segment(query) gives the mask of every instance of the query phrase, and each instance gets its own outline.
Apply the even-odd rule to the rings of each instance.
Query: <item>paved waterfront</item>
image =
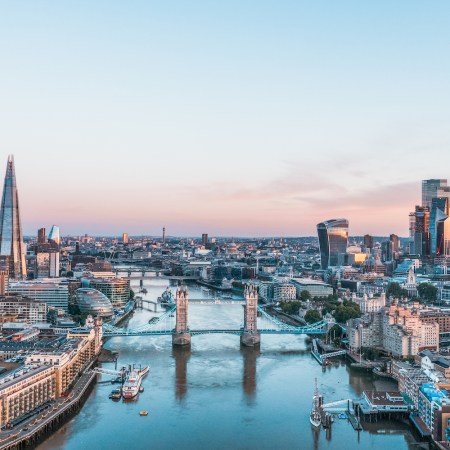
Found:
[[[58,399],[50,403],[42,412],[35,414],[28,419],[16,425],[13,429],[0,432],[0,448],[6,447],[13,444],[15,445],[23,439],[27,439],[37,431],[43,428],[59,415],[68,409],[75,402],[80,398],[89,386],[93,379],[93,374],[89,371],[81,376],[76,383],[72,392],[68,397]]]
[[[345,364],[332,367],[323,372],[309,352],[304,336],[263,336],[261,351],[239,349],[239,337],[231,335],[193,336],[191,352],[172,350],[170,337],[134,338],[114,338],[108,341],[107,348],[120,352],[119,364],[132,363],[150,364],[151,370],[144,382],[145,391],[134,402],[115,402],[107,398],[113,387],[109,384],[98,384],[80,413],[54,435],[38,447],[39,450],[65,449],[69,450],[106,448],[111,449],[222,449],[328,449],[347,450],[352,446],[359,449],[416,449],[414,438],[404,424],[380,422],[358,435],[347,421],[337,419],[328,440],[324,429],[317,432],[312,430],[308,420],[315,376],[319,379],[319,387],[327,402],[358,396],[363,389],[389,389],[395,386],[386,380],[373,381],[370,376],[351,371]],[[220,327],[239,326],[242,322],[242,305],[193,305],[190,309],[190,327]],[[163,291],[168,282],[164,280],[155,280],[144,285],[149,291],[147,297],[153,299]],[[155,314],[147,311],[135,312],[132,324],[145,324]],[[191,295],[198,298],[201,294],[199,289],[190,289]],[[149,410],[148,417],[139,417],[139,410]],[[110,368],[115,366],[109,363],[103,366]]]

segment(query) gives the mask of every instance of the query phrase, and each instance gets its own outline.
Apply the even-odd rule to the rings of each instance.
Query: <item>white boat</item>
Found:
[[[147,374],[149,370],[149,366],[145,366],[144,368],[140,369],[133,368],[127,376],[122,389],[122,396],[127,399],[135,397],[139,392],[141,385],[143,377]]]
[[[320,404],[320,399],[317,386],[317,379],[315,379],[315,387],[312,407],[310,415],[310,422],[315,428],[320,427],[321,423]]]

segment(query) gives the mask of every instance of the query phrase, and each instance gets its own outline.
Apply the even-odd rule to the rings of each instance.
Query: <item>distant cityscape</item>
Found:
[[[119,237],[67,236],[55,225],[40,228],[34,237],[23,238],[14,160],[11,155],[7,161],[0,216],[0,371],[0,448],[15,448],[57,428],[56,423],[71,416],[70,407],[79,408],[86,399],[108,352],[102,349],[103,339],[115,336],[172,335],[173,346],[191,346],[191,336],[207,332],[241,333],[241,346],[258,347],[264,333],[308,334],[312,337],[311,353],[324,368],[335,358],[345,357],[351,367],[396,381],[399,390],[392,392],[366,393],[346,411],[357,430],[362,421],[393,414],[406,419],[421,437],[446,447],[450,442],[450,358],[448,352],[450,341],[450,229],[449,208],[450,188],[445,179],[422,180],[422,200],[409,215],[409,236],[349,236],[350,222],[344,218],[325,220],[317,225],[317,236],[290,238],[214,238],[205,233],[197,238],[179,238],[167,235],[164,227],[159,237],[130,236],[125,232]],[[244,302],[244,323],[241,329],[193,330],[188,326],[189,283],[194,283],[214,296],[213,302]],[[127,326],[128,318],[146,303],[150,307],[165,307],[166,312],[138,331]],[[177,291],[174,297],[169,289],[156,301],[146,299],[144,282],[148,277],[170,279]],[[310,415],[315,426],[331,427],[330,414],[324,405],[317,400]],[[174,328],[154,328],[174,316]],[[259,320],[272,320],[272,325],[260,328]],[[132,289],[130,280],[139,280],[139,290]]]

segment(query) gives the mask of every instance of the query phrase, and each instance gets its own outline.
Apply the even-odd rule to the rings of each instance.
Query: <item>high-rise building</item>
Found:
[[[446,258],[450,257],[450,220],[449,216],[438,209],[436,216],[436,256],[442,258]]]
[[[60,230],[58,226],[54,225],[53,224],[48,237],[49,241],[53,241],[54,242],[59,246],[61,242],[60,235]]]
[[[203,233],[202,236],[202,245],[206,247],[208,243],[208,235],[207,233]]]
[[[122,241],[124,245],[125,245],[129,243],[129,237],[128,233],[123,233],[122,236]]]
[[[438,197],[450,197],[450,188],[447,184],[447,179],[430,179],[428,180],[422,180],[422,206],[427,207],[431,210],[432,199]]]
[[[52,278],[59,277],[60,267],[60,255],[58,250],[52,250],[37,253],[35,260],[35,278]]]
[[[429,224],[430,244],[430,248],[431,254],[436,254],[437,238],[437,232],[436,228],[437,224],[437,217],[439,216],[438,211],[446,215],[450,214],[449,213],[449,197],[436,197],[432,199],[431,206]]]
[[[410,214],[410,235],[413,239],[413,247],[410,251],[414,254],[418,256],[427,256],[430,254],[429,225],[430,212],[428,207],[416,205],[415,212]],[[411,217],[413,217],[413,221],[411,221]]]
[[[399,252],[400,244],[399,238],[397,235],[393,234],[390,235],[390,240],[392,243],[392,249],[395,253]]]
[[[370,251],[373,249],[374,243],[373,236],[366,234],[363,239],[365,249]]]
[[[9,276],[13,279],[22,279],[26,278],[25,250],[23,240],[19,209],[18,193],[17,188],[13,155],[8,156],[0,214],[0,255],[9,256]]]
[[[393,254],[394,254],[393,249],[393,241],[389,240],[387,241],[382,242],[381,247],[381,261],[384,262],[392,261],[394,259]]]
[[[38,229],[38,234],[37,243],[40,244],[44,244],[47,242],[46,235],[46,230],[45,228],[42,228]]]
[[[338,255],[346,252],[348,240],[348,228],[349,224],[348,220],[340,218],[342,219],[332,219],[318,224],[317,227],[321,259],[321,267],[323,271],[330,266],[334,266],[338,265]]]

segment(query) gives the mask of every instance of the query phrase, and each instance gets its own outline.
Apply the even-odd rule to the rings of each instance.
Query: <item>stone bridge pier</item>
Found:
[[[177,289],[176,294],[176,321],[175,334],[172,335],[172,346],[190,346],[191,342],[191,336],[189,332],[188,325],[188,291],[186,286],[182,286]]]
[[[244,330],[241,336],[240,341],[242,345],[250,347],[260,346],[261,336],[257,328],[258,295],[257,288],[252,285],[246,285],[244,292],[244,296],[246,301],[244,308]]]

